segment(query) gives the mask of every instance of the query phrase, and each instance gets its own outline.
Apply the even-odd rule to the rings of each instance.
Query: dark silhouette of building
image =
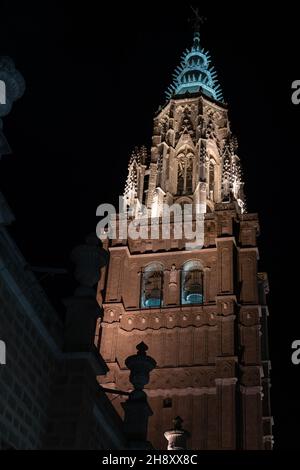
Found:
[[[64,321],[53,308],[33,271],[24,258],[9,233],[9,226],[15,219],[2,193],[0,194],[0,336],[1,344],[0,381],[0,450],[7,449],[109,449],[148,448],[152,445],[146,441],[148,415],[152,414],[142,384],[148,383],[150,370],[155,366],[155,361],[146,354],[146,345],[138,345],[139,352],[128,359],[134,391],[119,392],[128,397],[124,403],[125,415],[124,423],[116,412],[96,378],[109,370],[94,343],[96,325],[103,312],[96,298],[96,286],[100,277],[101,269],[107,262],[107,253],[100,246],[96,235],[88,236],[85,244],[74,249],[71,256],[75,266],[75,275],[78,285],[73,294],[65,300],[66,313]],[[0,103],[0,116],[8,114],[14,100],[21,96],[25,88],[24,80],[10,58],[0,58],[0,78],[5,84],[5,104]],[[0,131],[0,149],[3,156],[11,150],[2,131]],[[45,274],[51,268],[40,268]],[[131,424],[137,421],[134,430]]]

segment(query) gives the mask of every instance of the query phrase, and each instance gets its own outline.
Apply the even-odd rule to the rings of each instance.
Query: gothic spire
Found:
[[[173,77],[173,81],[166,92],[167,99],[169,99],[176,95],[182,95],[188,93],[194,93],[201,92],[217,101],[223,102],[223,98],[222,91],[216,77],[216,72],[211,64],[210,56],[209,52],[204,50],[200,45],[200,38],[199,25],[200,19],[198,19],[193,38],[193,44],[190,49],[186,49],[181,58],[182,59],[180,64],[175,70]]]
[[[222,157],[223,157],[222,174],[222,197],[223,201],[229,200],[231,196],[236,200],[240,209],[241,213],[246,212],[246,205],[245,198],[243,190],[244,183],[242,180],[242,173],[240,161],[239,157],[236,155],[237,145],[237,141],[235,137],[231,136],[229,140],[225,145]]]
[[[133,208],[135,204],[137,198],[139,198],[139,191],[141,182],[140,179],[141,171],[141,167],[146,164],[147,160],[147,150],[145,146],[143,146],[140,148],[136,147],[132,153],[128,166],[128,173],[125,186],[124,195],[123,195],[126,206]]]

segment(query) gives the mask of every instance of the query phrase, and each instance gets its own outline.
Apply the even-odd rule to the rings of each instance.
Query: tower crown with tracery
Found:
[[[175,69],[174,79],[167,92],[168,101],[155,115],[151,151],[147,152],[144,148],[134,151],[130,160],[124,196],[126,205],[137,218],[141,212],[141,204],[145,205],[153,217],[159,217],[162,213],[163,204],[192,204],[196,212],[213,212],[219,203],[235,203],[238,212],[243,213],[245,208],[240,160],[237,154],[237,143],[230,130],[227,107],[224,103],[221,89],[217,82],[215,69],[211,66],[210,55],[200,45],[200,33],[195,31],[192,47],[184,52],[180,66]]]

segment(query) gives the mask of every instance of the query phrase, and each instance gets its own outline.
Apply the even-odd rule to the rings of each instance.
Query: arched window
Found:
[[[193,161],[191,153],[187,155],[181,154],[178,159],[178,163],[177,186],[177,195],[190,194],[193,192]]]
[[[209,196],[213,198],[215,182],[215,170],[213,162],[211,160],[209,167]]]
[[[188,166],[187,165],[186,176],[186,193],[188,194],[192,193],[193,189],[193,183],[192,178],[193,180],[193,173],[192,162],[190,159]]]
[[[158,307],[162,306],[163,302],[163,266],[159,263],[151,263],[143,269],[142,276],[141,302],[141,306],[144,308]]]
[[[177,188],[177,192],[180,196],[181,195],[184,193],[184,171],[185,171],[183,162],[179,162],[178,165],[178,175]]]
[[[201,264],[198,260],[188,261],[188,262],[184,264],[181,275],[181,304],[203,304],[203,273]]]

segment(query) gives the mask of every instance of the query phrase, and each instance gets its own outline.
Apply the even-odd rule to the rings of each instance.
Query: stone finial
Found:
[[[187,440],[190,436],[190,433],[182,428],[183,421],[181,417],[179,416],[178,416],[173,419],[173,429],[170,430],[165,432],[164,435],[168,442],[168,450],[183,450],[187,449]]]
[[[173,429],[176,430],[182,430],[182,425],[183,421],[181,417],[179,416],[178,416],[173,419]]]
[[[148,347],[143,341],[136,346],[137,354],[130,356],[125,360],[125,364],[130,371],[130,376],[129,378],[134,387],[134,391],[132,393],[136,391],[142,391],[144,387],[149,381],[150,373],[156,366],[156,361],[151,357],[146,354]]]
[[[145,353],[148,349],[148,347],[143,341],[137,345],[137,354],[128,357],[125,362],[126,366],[130,369],[130,381],[133,385],[134,389],[129,395],[128,399],[122,404],[124,411],[124,429],[129,443],[129,447],[136,449],[147,449],[150,445],[147,441],[148,418],[153,414],[147,400],[147,396],[143,389],[145,385],[149,382],[150,373],[156,365],[156,361]]]
[[[93,288],[99,280],[100,276],[100,268],[106,265],[108,258],[107,252],[100,247],[99,240],[95,234],[89,234],[86,239],[86,244],[75,247],[71,254],[71,261],[73,261],[76,266],[74,276],[81,286],[76,291],[78,295]]]
[[[3,85],[4,95],[1,99],[0,104],[0,117],[6,116],[11,110],[14,101],[20,98],[23,94],[25,90],[25,82],[23,77],[19,71],[15,68],[15,64],[11,58],[3,55],[0,59],[0,80]]]
[[[64,347],[66,352],[86,352],[94,350],[94,346],[96,322],[102,316],[102,311],[96,298],[96,291],[94,287],[99,280],[101,274],[100,269],[107,263],[108,257],[107,253],[99,244],[99,239],[93,234],[86,237],[86,244],[78,246],[71,252],[71,259],[75,264],[75,277],[79,284],[72,297],[63,300],[67,309],[65,323],[65,343]]]
[[[136,348],[138,352],[137,353],[137,354],[146,356],[146,352],[148,349],[148,347],[143,341],[137,345]]]

